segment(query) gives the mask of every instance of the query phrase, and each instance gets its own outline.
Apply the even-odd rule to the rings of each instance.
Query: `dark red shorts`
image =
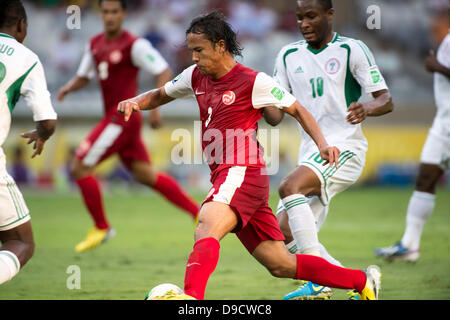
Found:
[[[92,130],[89,135],[85,138],[76,151],[76,157],[81,160],[84,165],[91,166],[95,166],[112,155],[117,153],[125,166],[129,169],[132,161],[139,161],[150,162],[150,157],[141,136],[140,131],[141,125],[140,121],[132,124],[128,123],[125,125],[111,121],[112,120],[108,117],[101,120]]]
[[[269,240],[283,240],[285,239],[280,229],[276,218],[268,204],[269,192],[269,178],[267,174],[264,174],[265,168],[235,166],[228,168],[222,170],[214,176],[213,185],[203,204],[212,201],[221,202],[227,204],[233,209],[239,220],[239,224],[233,231],[251,254],[262,241]]]

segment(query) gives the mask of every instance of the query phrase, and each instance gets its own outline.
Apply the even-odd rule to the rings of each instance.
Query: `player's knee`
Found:
[[[296,185],[288,179],[283,179],[278,189],[279,194],[281,198],[284,198],[290,195],[298,193],[298,191]]]
[[[24,254],[20,262],[21,262],[21,266],[25,265],[32,257],[34,254],[35,249],[35,245],[34,241],[30,241],[24,244]]]
[[[436,192],[435,191],[436,184],[430,176],[426,174],[420,174],[416,180],[415,190],[423,192],[432,193]]]
[[[134,166],[132,165],[131,171],[134,178],[138,183],[152,187],[156,182],[158,174],[150,165],[144,165]]]
[[[282,212],[278,213],[277,218],[280,229],[282,232],[285,238],[285,243],[289,243],[293,240],[292,235],[289,224],[288,219],[287,212],[285,211],[280,211]]]
[[[70,172],[71,176],[75,179],[80,179],[86,176],[91,172],[79,162],[78,161],[74,161],[70,166]]]

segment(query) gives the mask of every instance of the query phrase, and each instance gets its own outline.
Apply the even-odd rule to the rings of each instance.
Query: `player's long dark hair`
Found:
[[[242,56],[242,48],[237,39],[237,35],[232,29],[230,25],[225,18],[221,13],[217,11],[213,11],[213,12],[203,15],[197,17],[193,19],[189,27],[186,31],[186,35],[190,33],[197,34],[204,34],[206,38],[214,44],[218,43],[221,39],[225,41],[226,48],[228,52],[234,56]]]

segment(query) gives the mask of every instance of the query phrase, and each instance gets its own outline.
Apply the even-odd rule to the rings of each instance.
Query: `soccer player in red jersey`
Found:
[[[91,38],[82,60],[76,76],[61,88],[58,94],[58,100],[62,101],[68,93],[78,90],[86,86],[97,72],[104,100],[104,116],[78,148],[71,171],[80,189],[85,204],[96,225],[89,232],[85,240],[78,244],[74,250],[81,252],[94,248],[114,235],[114,231],[107,220],[104,209],[101,191],[98,181],[93,175],[93,171],[98,164],[114,154],[118,154],[122,162],[130,171],[137,181],[154,189],[174,204],[187,212],[195,219],[198,215],[199,207],[185,192],[171,176],[158,171],[151,165],[150,158],[141,137],[142,118],[139,114],[127,123],[117,112],[117,104],[121,101],[137,95],[137,80],[139,68],[156,75],[157,85],[162,85],[171,79],[172,75],[167,63],[157,50],[146,40],[135,36],[121,27],[126,14],[126,0],[100,0],[101,17],[104,24],[104,32]],[[160,115],[156,109],[150,114],[150,123],[153,128],[160,126]]]
[[[381,274],[375,266],[369,267],[366,271],[349,269],[336,266],[319,257],[289,253],[283,243],[284,237],[268,204],[269,192],[269,180],[262,157],[262,148],[256,140],[258,121],[262,118],[264,107],[277,107],[296,119],[317,144],[325,164],[336,166],[340,151],[336,147],[328,145],[312,115],[290,94],[273,79],[265,74],[256,72],[235,61],[234,56],[240,55],[241,49],[232,30],[221,14],[214,12],[193,20],[186,33],[188,47],[192,52],[192,58],[195,64],[164,86],[119,103],[118,110],[127,122],[134,117],[133,112],[152,109],[178,98],[194,94],[199,106],[202,125],[202,147],[211,170],[212,187],[201,207],[199,215],[199,223],[195,232],[195,244],[187,262],[183,294],[169,293],[156,299],[204,299],[207,281],[217,265],[221,239],[230,232],[234,232],[249,252],[276,277],[292,278],[306,280],[322,285],[339,288],[355,289],[359,292],[362,299],[377,299]]]

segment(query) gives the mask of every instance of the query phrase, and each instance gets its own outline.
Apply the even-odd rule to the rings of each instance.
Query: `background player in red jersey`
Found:
[[[118,110],[128,122],[134,112],[156,108],[175,99],[195,94],[199,107],[202,124],[203,150],[210,166],[212,187],[200,210],[199,223],[195,232],[195,244],[186,266],[184,294],[169,293],[159,299],[203,299],[208,279],[216,267],[219,258],[220,240],[230,232],[234,232],[249,252],[276,277],[306,279],[318,284],[339,288],[356,289],[363,299],[377,299],[381,272],[375,267],[369,267],[366,272],[336,266],[319,257],[289,253],[283,243],[284,237],[268,204],[269,182],[261,156],[262,150],[256,139],[257,123],[263,116],[263,108],[271,106],[279,108],[295,118],[315,142],[325,163],[337,166],[339,151],[336,147],[328,146],[317,123],[312,116],[295,98],[268,76],[245,67],[235,61],[234,55],[240,55],[241,49],[231,28],[220,14],[214,12],[193,20],[186,33],[188,47],[192,52],[192,58],[195,64],[187,69],[179,76],[164,86],[119,103]],[[242,138],[248,140],[238,146],[234,143],[236,132],[246,132]],[[209,150],[215,150],[208,155]]]
[[[172,75],[167,63],[157,50],[153,48],[149,41],[135,36],[121,27],[126,14],[126,2],[122,0],[100,0],[101,15],[104,25],[104,32],[92,38],[85,52],[76,76],[60,89],[57,100],[62,101],[68,93],[78,90],[86,86],[97,72],[102,91],[105,111],[104,116],[78,148],[71,172],[79,187],[86,206],[94,221],[95,225],[89,232],[85,240],[78,244],[74,249],[79,253],[96,247],[113,236],[114,232],[106,218],[99,183],[93,175],[94,168],[101,162],[112,155],[117,153],[124,164],[132,173],[137,181],[152,188],[161,194],[174,204],[188,212],[194,219],[198,215],[198,206],[181,188],[173,178],[154,169],[140,134],[143,119],[138,115],[129,122],[125,122],[122,117],[117,114],[117,104],[121,101],[137,95],[137,78],[139,69],[143,69],[157,76],[156,82],[159,87],[170,79]],[[154,129],[160,125],[160,116],[156,109],[150,116],[150,123]]]

